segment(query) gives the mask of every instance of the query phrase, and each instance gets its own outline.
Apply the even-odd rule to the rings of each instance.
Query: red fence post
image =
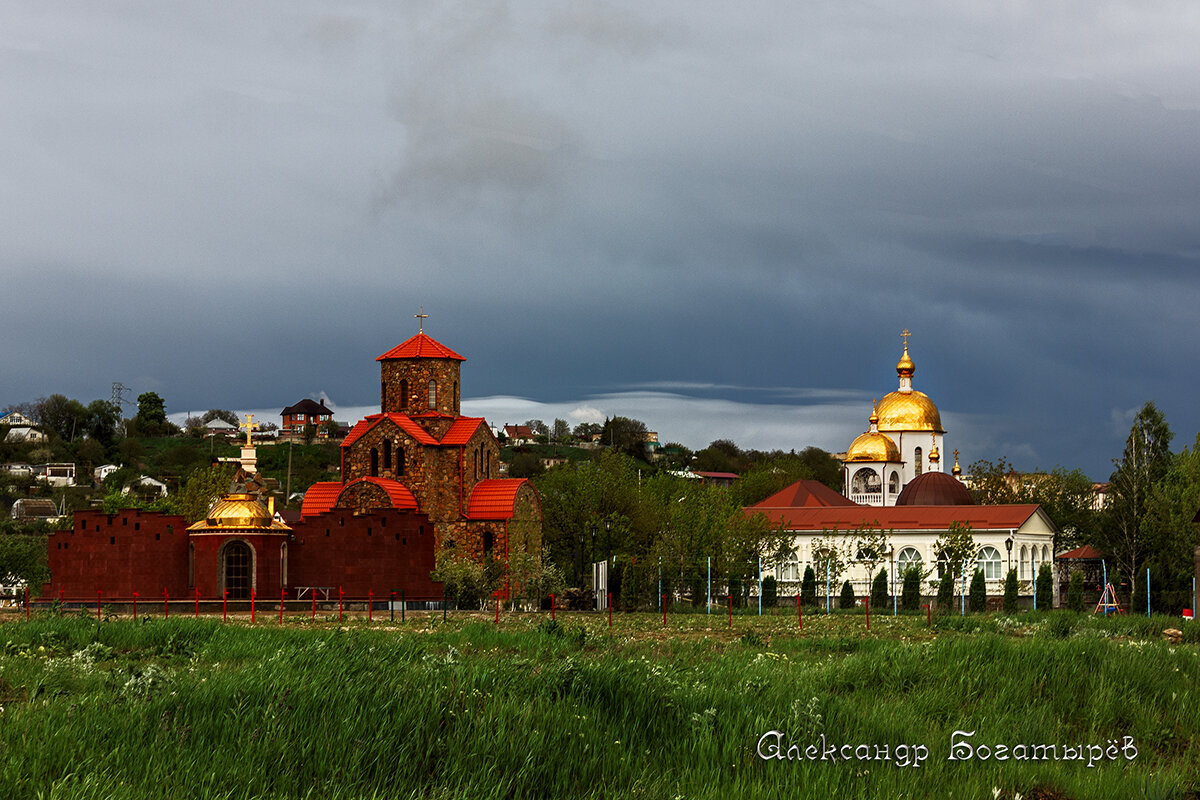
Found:
[[[803,627],[802,610],[801,595],[797,594],[797,605],[799,626],[798,626],[801,631]]]
[[[608,601],[607,605],[608,615],[608,625],[611,630],[612,626],[612,593],[608,591],[607,597]]]
[[[223,595],[223,622],[227,622],[227,603],[228,591],[226,588]]]
[[[925,607],[927,610],[927,627],[931,628],[931,604],[926,604]]]
[[[555,619],[555,597],[554,593],[551,593],[550,596],[551,603],[552,621],[556,620]]]
[[[866,628],[868,632],[870,629],[870,620],[869,599],[869,595],[864,597],[864,603],[866,611]]]
[[[65,590],[62,588],[60,588],[60,595],[59,600],[60,604],[65,601]],[[28,585],[26,588],[27,595],[28,593]]]
[[[727,595],[728,612],[729,618],[728,626],[731,630],[732,624],[732,594]]]
[[[133,618],[135,622],[137,619],[137,600],[139,596],[139,593],[135,591],[132,596],[133,598]]]
[[[97,589],[97,622],[101,621],[101,591]]]
[[[251,623],[254,624],[256,619],[256,590],[252,587],[250,592],[251,596],[250,598],[251,606]]]
[[[194,617],[198,620],[199,607],[200,595],[198,586],[195,591],[195,612]]]
[[[368,594],[368,621],[371,622],[373,621],[373,590],[369,589]]]
[[[169,612],[168,605],[169,595],[167,590],[164,586],[163,594],[164,598],[164,619],[169,618]]]
[[[498,625],[500,610],[500,593],[498,590],[494,595],[496,603],[495,617],[494,624]]]
[[[311,589],[312,595],[312,621],[315,622],[315,617],[316,599],[315,592],[316,590],[315,587]]]
[[[343,588],[339,585],[339,623],[343,622],[344,595]]]
[[[283,623],[283,617],[284,599],[286,595],[286,589],[281,588],[280,602],[279,615],[279,624]]]

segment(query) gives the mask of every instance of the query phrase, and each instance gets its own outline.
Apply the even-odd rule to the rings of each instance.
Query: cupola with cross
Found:
[[[423,322],[428,316],[422,311],[413,317],[419,319],[419,330],[417,334],[378,357],[381,371],[381,413],[404,413],[426,428],[439,427],[434,420],[458,417],[460,413],[460,365],[466,358],[423,333]]]

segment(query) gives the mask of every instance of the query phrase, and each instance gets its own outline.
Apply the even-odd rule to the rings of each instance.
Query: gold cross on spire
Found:
[[[908,338],[911,334],[906,327],[902,332],[902,336],[904,340],[904,347],[906,351],[907,349]]]
[[[246,421],[241,427],[246,428],[246,446],[248,447],[252,446],[251,436],[251,432],[260,428],[258,423],[253,422],[254,414],[246,414],[245,417]]]
[[[421,306],[420,311],[417,315],[413,315],[414,317],[419,319],[419,333],[423,335],[423,321],[430,316],[423,313],[423,306]]]

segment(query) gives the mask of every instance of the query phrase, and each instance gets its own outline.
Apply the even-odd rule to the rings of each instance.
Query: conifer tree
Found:
[[[968,608],[974,613],[986,611],[986,581],[982,569],[977,568],[974,573],[971,580],[968,597]]]
[[[1016,569],[1010,568],[1006,577],[1003,601],[1003,611],[1007,614],[1013,614],[1017,612],[1018,606],[1018,586],[1017,573]]]

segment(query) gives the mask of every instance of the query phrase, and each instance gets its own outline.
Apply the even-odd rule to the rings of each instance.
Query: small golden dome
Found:
[[[247,493],[229,493],[221,496],[212,506],[206,515],[204,526],[208,528],[271,528],[273,520],[266,505]]]
[[[915,371],[915,366],[909,355],[907,348],[907,343],[905,343],[903,354],[896,367],[899,377],[911,377]]]
[[[944,433],[940,419],[940,414],[934,403],[922,392],[913,390],[906,392],[894,391],[884,396],[878,405],[879,427],[880,431],[927,431]]]
[[[939,452],[935,443],[932,447],[928,457],[929,461],[935,463],[940,460]]]
[[[873,430],[862,434],[854,440],[847,451],[846,462],[897,462],[901,460],[898,448],[888,436]]]
[[[959,465],[959,451],[955,449],[954,454],[955,459],[953,468],[951,473],[955,476],[959,476],[961,473],[961,469]]]

